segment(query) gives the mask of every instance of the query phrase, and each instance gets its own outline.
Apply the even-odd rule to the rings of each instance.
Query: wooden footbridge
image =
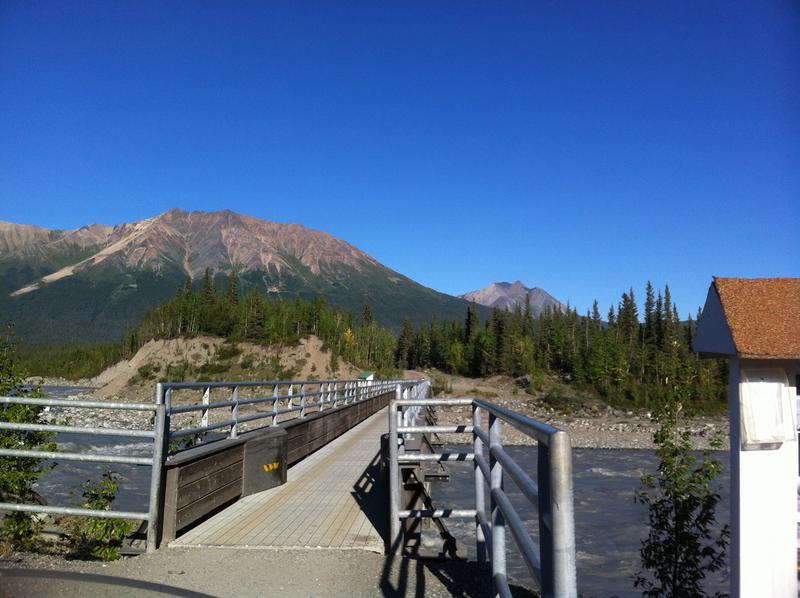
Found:
[[[430,399],[428,383],[424,380],[158,383],[153,404],[116,403],[0,396],[0,403],[152,412],[151,427],[137,430],[0,422],[0,429],[150,438],[154,441],[152,455],[103,455],[0,448],[0,456],[134,464],[152,468],[147,512],[101,511],[65,506],[0,503],[1,510],[142,520],[147,552],[178,547],[365,550],[403,557],[422,520],[433,520],[447,540],[445,518],[460,517],[474,521],[479,564],[488,566],[497,596],[510,596],[506,568],[506,529],[510,533],[523,560],[546,596],[576,596],[570,440],[563,432],[487,402],[474,399]],[[474,509],[441,508],[431,502],[427,482],[431,469],[453,460],[473,461],[475,476]],[[502,449],[501,424],[505,421],[538,440],[539,458],[535,481]],[[504,490],[504,474],[515,483],[539,514],[539,540],[534,542]],[[427,438],[438,433],[464,433],[472,440],[470,452],[436,453]],[[453,405],[471,405],[473,414],[469,422],[438,424],[430,408],[444,409]]]
[[[387,428],[386,410],[382,409],[288,470],[287,482],[277,487],[245,497],[192,529],[170,544],[176,546],[217,546],[247,548],[316,548],[361,549],[383,553],[386,516],[386,493],[378,482],[380,466],[380,438]]]

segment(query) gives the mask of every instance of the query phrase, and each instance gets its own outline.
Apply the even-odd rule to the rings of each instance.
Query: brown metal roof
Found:
[[[769,278],[755,279],[721,278],[715,277],[713,283],[721,302],[737,353],[742,357],[774,359],[778,358],[800,359],[800,278]]]

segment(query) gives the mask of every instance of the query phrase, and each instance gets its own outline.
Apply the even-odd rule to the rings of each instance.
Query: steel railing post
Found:
[[[501,430],[502,420],[490,413],[489,422],[490,457],[491,511],[492,518],[491,535],[492,554],[491,559],[491,567],[493,584],[496,589],[505,586],[507,582],[506,565],[505,520],[501,510],[494,497],[494,490],[503,490],[503,473],[502,466],[492,454],[492,447],[501,445]]]
[[[156,404],[162,404],[165,406],[164,429],[164,455],[168,454],[170,450],[171,424],[171,414],[172,392],[172,388],[164,389],[161,383],[158,382],[156,392]]]
[[[208,426],[209,415],[209,411],[210,410],[206,409],[201,412],[201,426]],[[202,399],[202,404],[207,406],[210,401],[211,387],[207,387],[204,392]]]
[[[300,412],[300,418],[305,418],[306,412],[306,385],[302,384],[300,387],[300,393],[301,397],[300,406],[301,407]]]
[[[238,386],[234,386],[231,397],[231,418],[233,421],[229,434],[230,438],[237,438],[238,436],[237,423],[238,425],[238,400],[239,388]]]
[[[398,457],[398,447],[399,439],[397,430],[398,426],[396,413],[397,409],[395,401],[401,399],[401,388],[398,383],[395,390],[395,400],[389,402],[389,436],[388,440],[389,458],[389,485],[390,521],[389,554],[397,554],[400,550],[400,539],[401,528],[399,515],[400,499],[400,477]]]
[[[483,443],[475,431],[481,425],[481,414],[480,409],[474,402],[472,406],[473,416],[473,451],[476,458],[473,462],[474,470],[475,494],[475,507],[476,513],[485,513],[485,483],[483,474],[478,464],[477,456],[483,455]],[[477,515],[476,516],[475,524],[476,528],[476,544],[477,558],[479,565],[484,566],[486,562],[486,541],[483,530]]]
[[[548,445],[540,441],[537,444],[537,481],[539,493],[538,498],[539,542],[541,565],[541,587],[543,596],[553,596],[553,560],[552,556],[553,546],[552,530],[550,526],[551,518],[551,472],[550,449]],[[549,442],[553,439],[550,436]]]
[[[272,416],[271,426],[277,426],[278,422],[277,420],[278,416],[279,402],[279,389],[280,387],[277,383],[273,388]]]
[[[162,507],[161,494],[163,475],[164,457],[167,440],[166,417],[166,406],[162,403],[157,403],[154,417],[154,439],[149,502],[146,543],[146,552],[151,553],[157,549],[158,543],[158,536],[161,520]],[[160,383],[157,392],[161,393]]]
[[[551,575],[553,596],[576,598],[577,596],[573,493],[571,444],[568,434],[561,430],[550,437],[550,449],[549,488],[550,492],[549,509],[552,526],[550,538],[552,545],[552,571]]]

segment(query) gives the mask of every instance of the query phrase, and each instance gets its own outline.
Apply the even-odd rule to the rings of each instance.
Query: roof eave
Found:
[[[764,355],[754,354],[738,353],[737,357],[744,359],[776,360],[800,360],[800,355]]]

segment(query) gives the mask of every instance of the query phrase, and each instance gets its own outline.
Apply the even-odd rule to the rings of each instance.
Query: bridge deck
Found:
[[[282,486],[243,498],[172,542],[170,546],[204,546],[254,548],[315,548],[360,549],[383,553],[384,549],[382,533],[386,524],[386,496],[380,484],[376,484],[379,468],[380,436],[387,431],[387,411],[383,409],[290,469],[287,474],[287,483]]]

